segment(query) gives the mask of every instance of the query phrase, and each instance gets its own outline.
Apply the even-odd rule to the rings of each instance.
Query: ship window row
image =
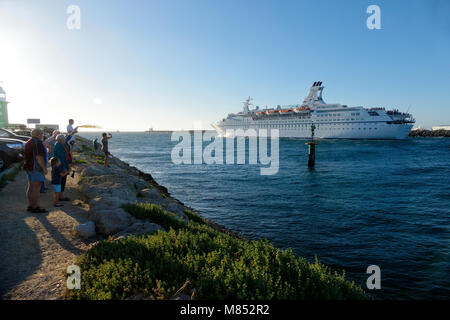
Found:
[[[321,117],[334,117],[345,116],[349,114],[347,113],[337,113],[337,114],[335,113],[331,114],[331,113],[329,114],[325,113],[323,114],[319,114],[316,116]],[[352,113],[349,115],[354,116],[358,116],[360,115],[359,111],[358,113]]]

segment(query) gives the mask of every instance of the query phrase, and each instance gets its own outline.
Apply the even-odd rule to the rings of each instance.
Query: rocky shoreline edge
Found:
[[[143,235],[155,232],[164,228],[149,221],[138,219],[123,209],[124,205],[132,203],[146,203],[158,205],[163,209],[174,214],[179,219],[185,222],[189,220],[186,211],[195,211],[176,198],[172,197],[166,187],[159,185],[150,174],[142,171],[112,155],[109,168],[103,165],[103,152],[94,150],[93,141],[77,135],[74,150],[74,170],[79,177],[78,184],[81,199],[74,201],[74,205],[85,206],[88,216],[89,222],[77,225],[73,231],[79,238],[86,239],[96,236],[117,239],[133,235]],[[236,238],[243,239],[240,235],[206,218],[202,218],[209,226],[218,231],[226,233]]]

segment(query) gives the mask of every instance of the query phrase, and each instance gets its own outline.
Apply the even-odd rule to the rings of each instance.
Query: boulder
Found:
[[[122,199],[124,201],[134,203],[136,200],[136,191],[134,185],[130,181],[123,177],[116,175],[106,175],[102,176],[93,176],[84,178],[79,181],[80,190],[88,200],[100,197],[104,198],[105,197]]]
[[[81,175],[85,177],[96,176],[109,175],[111,174],[111,170],[109,170],[109,168],[105,166],[96,165],[94,164],[95,165],[90,165],[82,170]]]
[[[89,203],[90,210],[94,211],[109,210],[119,208],[124,204],[128,203],[126,200],[118,198],[109,197],[105,196],[106,197],[96,197],[92,199]]]
[[[188,222],[189,220],[188,218],[184,212],[185,209],[184,206],[183,206],[176,202],[173,202],[169,200],[161,204],[164,210],[168,211],[174,214],[183,221]]]
[[[95,227],[95,223],[91,221],[88,222],[83,224],[80,224],[74,227],[73,231],[75,235],[83,239],[87,239],[96,235]]]
[[[125,229],[136,221],[136,219],[124,210],[120,208],[112,209],[98,210],[90,211],[90,217],[96,224],[97,228],[99,232],[105,235],[112,235],[117,233]]]
[[[158,204],[162,203],[165,199],[158,190],[152,187],[153,188],[146,188],[141,190],[140,193],[143,198],[150,203],[153,203]]]

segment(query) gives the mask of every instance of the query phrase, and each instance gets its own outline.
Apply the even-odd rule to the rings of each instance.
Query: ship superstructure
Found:
[[[412,115],[405,112],[401,112],[396,109],[390,110],[383,108],[365,108],[361,106],[353,107],[340,104],[327,104],[322,97],[323,89],[322,82],[318,81],[313,83],[306,98],[299,104],[273,108],[258,108],[250,109],[252,98],[248,98],[244,103],[242,112],[230,114],[225,118],[212,125],[220,135],[226,136],[238,129],[248,130],[253,129],[257,131],[261,129],[278,129],[280,137],[286,137],[307,138],[311,136],[311,126],[315,124],[315,134],[316,138],[343,139],[406,139],[415,121]]]

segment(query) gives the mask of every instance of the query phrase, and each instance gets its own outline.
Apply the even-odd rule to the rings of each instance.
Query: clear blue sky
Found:
[[[250,95],[257,106],[300,103],[313,81],[321,80],[326,87],[324,94],[325,101],[352,105],[394,107],[412,112],[420,125],[427,127],[440,124],[450,124],[450,1],[375,1],[352,0],[345,1],[191,0],[124,1],[102,0],[39,0],[0,0],[0,77],[9,99],[10,122],[24,122],[26,118],[39,117],[44,122],[65,125],[68,118],[75,118],[77,124],[97,124],[108,130],[128,130],[192,128],[195,120],[203,121],[205,127],[229,113],[239,111],[245,98]],[[381,9],[382,30],[369,30],[366,26],[366,7],[376,3]],[[81,30],[66,29],[67,8],[71,3],[81,8]]]

